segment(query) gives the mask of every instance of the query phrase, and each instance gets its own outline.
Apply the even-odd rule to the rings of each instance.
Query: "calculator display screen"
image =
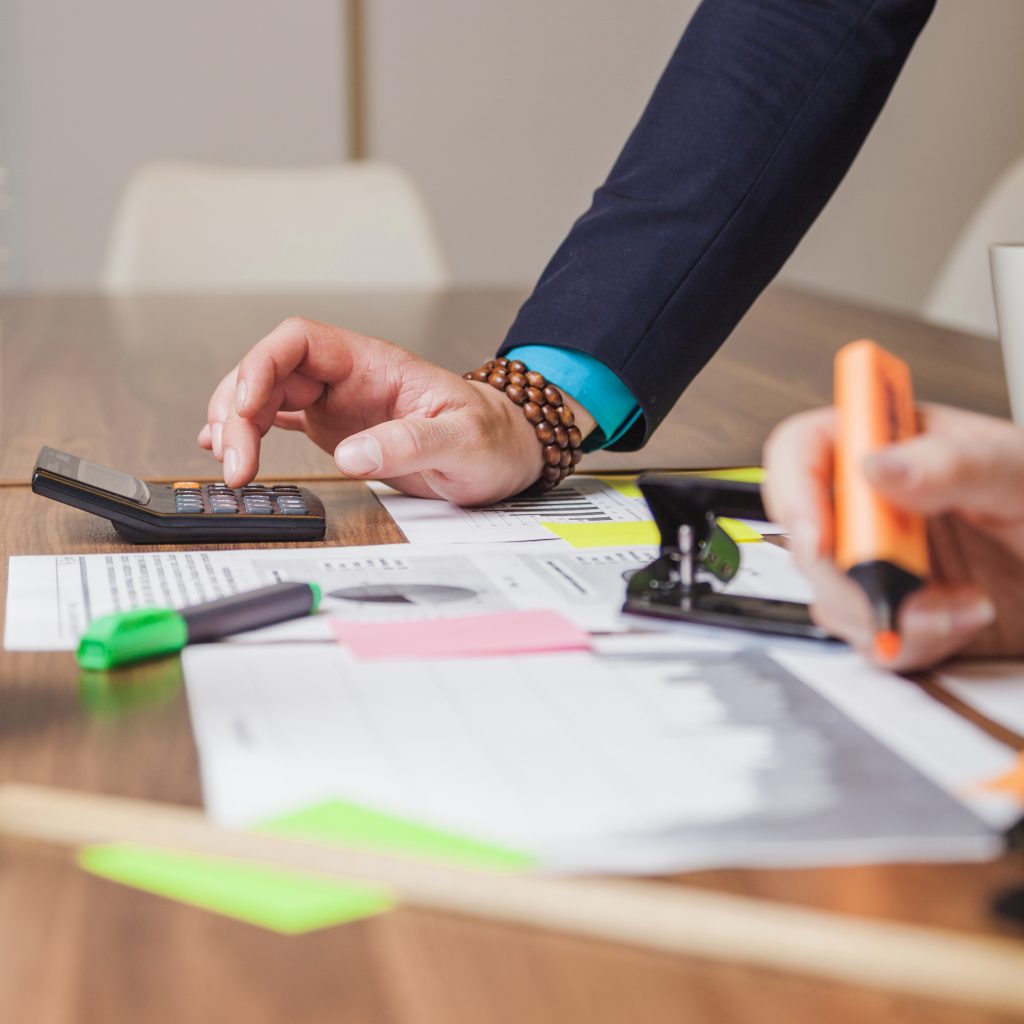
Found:
[[[141,504],[148,504],[150,497],[149,489],[143,481],[129,475],[54,449],[47,449],[42,464],[48,471],[77,481],[93,488],[125,498]]]
[[[91,486],[137,502],[147,502],[149,497],[148,489],[143,482],[127,474],[80,459],[78,470],[78,480]]]

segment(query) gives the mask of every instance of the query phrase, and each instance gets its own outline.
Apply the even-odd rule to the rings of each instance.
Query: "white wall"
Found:
[[[437,214],[457,277],[466,281],[532,280],[602,179],[643,106],[696,3],[692,0],[649,0],[639,5],[613,0],[523,0],[503,5],[472,0],[435,0],[427,5],[401,0],[370,0],[371,151],[404,162],[417,176]],[[1024,150],[1024,4],[1016,0],[941,0],[860,158],[833,201],[784,270],[784,280],[893,307],[915,309],[972,207],[1004,166]]]
[[[696,4],[695,0],[648,0],[638,5],[614,0],[520,0],[505,4],[475,0],[437,0],[420,4],[402,0],[369,0],[368,28],[370,152],[403,163],[414,173],[434,210],[457,279],[474,282],[534,280],[609,168],[641,111]]]
[[[919,309],[928,288],[973,209],[1003,170],[1024,152],[1024,5],[1020,0],[987,0],[983,3],[941,0],[910,58],[888,104],[842,186],[788,264],[783,275],[791,282],[904,310]],[[987,264],[987,252],[981,251],[978,259]]]
[[[69,3],[64,0],[0,0],[0,87],[6,86],[0,109],[0,167],[7,167],[10,207],[0,221],[0,245],[11,248],[10,284],[38,288],[74,288],[95,286],[116,194],[128,173],[139,161],[159,157],[270,164],[335,161],[341,157],[345,129],[339,57],[342,41],[338,0],[306,0],[292,4],[257,4],[243,0],[177,0],[172,4],[114,0]]]
[[[0,0],[0,167],[10,168],[11,209],[4,211],[0,181],[0,281],[4,246],[11,250],[11,281],[23,287],[88,287],[95,282],[116,190],[134,163],[157,156],[263,163],[316,163],[344,156],[343,0],[258,5],[240,0],[181,0],[176,5],[100,0],[82,6],[51,0]],[[515,0],[366,0],[370,155],[395,159],[413,171],[432,205],[458,282],[531,282],[611,164],[641,110],[697,0]],[[1002,167],[1024,151],[1024,4],[1019,0],[941,1],[874,133],[841,189],[784,271],[785,280],[893,307],[916,308],[969,212]]]

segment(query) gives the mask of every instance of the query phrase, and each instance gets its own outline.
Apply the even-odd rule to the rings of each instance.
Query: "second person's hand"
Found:
[[[1024,654],[1024,483],[1024,429],[1009,422],[949,407],[928,404],[921,409],[921,435],[873,454],[863,468],[874,489],[895,506],[928,517],[932,578],[902,604],[899,617],[903,645],[899,656],[885,664],[889,669],[912,670],[932,666],[955,654],[1019,657]],[[832,479],[836,424],[834,409],[819,409],[791,417],[775,429],[766,446],[764,498],[770,515],[788,528],[795,559],[814,589],[813,616],[818,623],[872,658],[875,620],[864,592],[832,561]]]
[[[461,504],[481,504],[517,493],[537,480],[543,465],[541,446],[521,410],[495,388],[467,380],[416,356],[395,344],[303,318],[287,319],[252,348],[216,388],[208,405],[208,421],[199,434],[199,444],[224,463],[224,479],[229,486],[241,486],[252,480],[258,470],[261,439],[273,426],[302,432],[334,457],[339,470],[348,477],[382,480],[408,494],[446,499]]]

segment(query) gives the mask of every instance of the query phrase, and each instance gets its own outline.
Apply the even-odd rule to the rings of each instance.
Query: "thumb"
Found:
[[[1009,446],[997,442],[995,438],[972,439],[968,437],[961,439],[925,434],[887,448],[868,456],[864,464],[864,471],[869,481],[881,495],[900,507],[929,517],[953,510],[1014,519],[1024,515],[1024,454],[1019,443]]]
[[[347,476],[360,478],[387,479],[405,476],[429,470],[443,469],[458,447],[459,432],[449,416],[432,418],[406,418],[383,423],[345,439],[336,448],[334,456],[338,468]]]

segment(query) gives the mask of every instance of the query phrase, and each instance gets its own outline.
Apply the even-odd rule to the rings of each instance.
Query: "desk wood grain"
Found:
[[[287,315],[302,314],[392,339],[454,371],[474,366],[500,342],[524,294],[513,289],[425,294],[106,297],[91,294],[0,297],[0,481],[27,481],[39,448],[46,443],[144,477],[167,479],[215,475],[220,467],[194,443],[213,387],[249,347]],[[836,349],[853,338],[871,335],[911,361],[919,396],[1005,416],[1008,407],[998,344],[943,330],[900,316],[783,289],[771,289],[762,297],[641,453],[592,453],[583,463],[584,470],[723,466],[758,463],[764,438],[785,415],[829,401],[831,390],[831,361]],[[332,459],[299,436],[276,430],[264,445],[263,472],[267,477],[335,475]]]

